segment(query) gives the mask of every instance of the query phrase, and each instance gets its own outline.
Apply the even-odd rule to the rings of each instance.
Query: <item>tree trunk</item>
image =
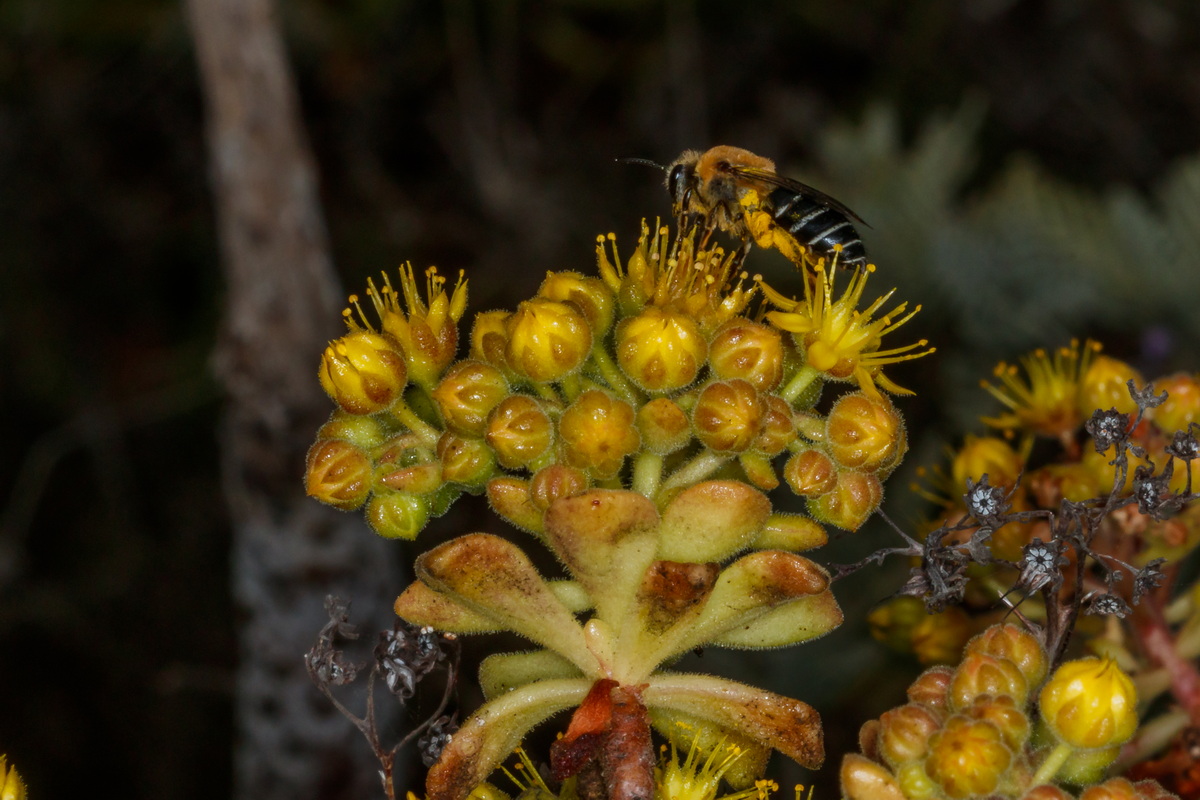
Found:
[[[222,427],[222,474],[233,525],[233,585],[239,612],[239,660],[235,706],[237,732],[234,797],[258,800],[378,796],[377,765],[357,732],[322,699],[309,681],[302,659],[325,621],[323,598],[329,592],[357,600],[355,616],[383,629],[389,575],[387,551],[355,515],[340,515],[303,496],[304,453],[332,406],[319,389],[315,367],[326,340],[337,333],[341,301],[319,205],[313,159],[304,136],[274,0],[186,0],[207,104],[207,131],[223,266],[227,281],[227,306],[214,364],[229,396]]]

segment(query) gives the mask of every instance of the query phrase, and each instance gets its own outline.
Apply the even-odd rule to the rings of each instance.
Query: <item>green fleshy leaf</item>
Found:
[[[558,499],[551,503],[544,517],[547,541],[594,602],[597,616],[615,625],[625,616],[645,572],[654,559],[657,546],[658,513],[652,502],[634,491],[591,490],[575,496]]]
[[[427,800],[464,800],[521,742],[529,730],[557,712],[579,705],[594,683],[589,678],[538,681],[522,687],[484,704],[464,722],[443,751],[438,761],[429,771],[426,782]]]
[[[518,688],[540,680],[582,677],[578,668],[561,656],[547,649],[527,652],[495,654],[486,657],[481,663],[479,669],[479,682],[485,697],[490,700],[503,695]]]
[[[643,693],[643,700],[648,707],[674,713],[689,714],[720,727],[732,730],[756,742],[773,748],[808,768],[819,768],[824,758],[823,735],[819,714],[810,706],[800,701],[740,683],[711,676],[661,673],[652,678]]]
[[[587,674],[595,673],[599,667],[586,644],[582,629],[571,611],[555,596],[524,553],[514,544],[497,536],[477,533],[459,537],[421,555],[416,562],[417,577],[428,587],[481,617],[495,620],[500,629],[510,630],[566,657]]]
[[[493,618],[479,614],[430,588],[420,581],[414,581],[395,601],[394,610],[397,615],[411,624],[422,626],[430,626],[438,630],[460,634],[474,634],[495,632],[503,629],[502,625]]]
[[[799,598],[780,607],[769,611],[752,621],[734,628],[709,642],[715,646],[745,649],[762,649],[782,647],[792,645],[822,636],[837,628],[843,622],[843,615],[839,605],[831,592],[827,591],[818,594]]]
[[[663,511],[658,557],[666,560],[699,563],[723,561],[735,553],[750,546],[771,514],[771,503],[764,494],[744,483],[730,480],[713,480],[694,485],[677,495]]]

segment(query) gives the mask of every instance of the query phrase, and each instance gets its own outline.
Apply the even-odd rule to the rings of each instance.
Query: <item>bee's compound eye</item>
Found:
[[[668,189],[673,200],[678,204],[682,204],[690,188],[691,180],[693,170],[689,165],[680,164],[672,168],[668,177]]]

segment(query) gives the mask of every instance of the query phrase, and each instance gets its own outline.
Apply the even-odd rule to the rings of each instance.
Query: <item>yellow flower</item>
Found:
[[[1066,662],[1057,669],[1042,689],[1039,698],[1039,708],[1043,719],[1055,736],[1073,748],[1092,749],[1122,744],[1135,734],[1138,722],[1136,711],[1137,695],[1132,681],[1111,658],[1102,659],[1090,657]]]
[[[999,386],[983,380],[982,386],[1009,409],[1008,413],[983,419],[986,424],[1004,430],[1022,429],[1049,437],[1063,439],[1076,430],[1083,420],[1078,408],[1081,375],[1087,371],[1092,357],[1100,348],[1099,343],[1089,340],[1081,347],[1077,339],[1068,347],[1059,348],[1053,356],[1040,349],[1021,359],[1027,378],[1021,379],[1019,367],[1002,362],[995,368],[994,375],[1001,382]]]
[[[407,382],[407,372],[405,356],[398,342],[392,336],[361,330],[356,330],[330,343],[323,354],[318,375],[321,385],[329,396],[345,411],[352,414],[371,414],[389,409],[399,400]]]
[[[8,768],[6,755],[0,755],[0,800],[26,800],[26,786],[15,767]]]
[[[901,326],[920,310],[920,305],[908,312],[906,301],[878,319],[871,318],[894,293],[894,289],[879,297],[865,309],[857,309],[870,270],[856,270],[842,296],[833,299],[835,274],[831,267],[821,266],[805,284],[804,300],[791,300],[760,282],[767,299],[781,310],[767,314],[767,319],[780,329],[791,332],[804,352],[809,367],[834,379],[856,381],[864,392],[878,397],[877,386],[895,394],[914,394],[889,380],[882,372],[883,366],[920,357],[936,351],[923,340],[897,348],[880,350],[882,338]]]
[[[467,284],[461,275],[452,293],[445,292],[446,279],[433,267],[426,271],[426,300],[422,298],[411,263],[407,263],[400,268],[400,292],[394,289],[388,276],[383,274],[383,288],[377,288],[372,280],[368,280],[367,296],[371,301],[383,331],[398,340],[402,346],[411,380],[430,390],[455,355],[458,341],[457,323],[465,312],[467,297]],[[358,296],[351,296],[350,301],[357,312],[357,320],[350,308],[343,311],[343,316],[350,330],[375,330],[359,305]]]
[[[581,367],[592,349],[593,337],[586,318],[571,304],[539,298],[520,303],[517,311],[506,319],[507,347],[505,354],[508,365],[521,376],[536,383],[557,381]]]

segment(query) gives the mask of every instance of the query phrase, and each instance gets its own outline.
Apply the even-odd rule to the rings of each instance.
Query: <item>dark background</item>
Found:
[[[997,359],[1091,334],[1151,374],[1173,366],[1195,369],[1200,233],[1200,6],[1190,0],[873,0],[726,3],[703,0],[436,3],[401,0],[297,0],[283,3],[283,21],[318,168],[336,263],[349,291],[403,261],[469,272],[473,310],[508,307],[533,291],[547,269],[591,270],[594,236],[612,230],[630,247],[642,217],[669,213],[659,173],[614,162],[629,155],[669,161],[683,149],[735,143],[776,159],[782,171],[828,190],[872,223],[866,240],[879,270],[871,285],[925,307],[896,344],[927,335],[940,352],[894,375],[920,395],[901,402],[915,445],[908,465],[930,459],[984,407],[976,386]],[[182,6],[153,0],[4,0],[0,5],[0,661],[0,743],[41,797],[79,795],[108,785],[128,797],[227,797],[231,780],[234,614],[229,597],[229,532],[217,473],[220,393],[208,370],[223,298],[203,136],[202,100]],[[703,667],[746,675],[816,704],[827,718],[833,767],[865,716],[891,704],[913,665],[884,656],[853,613],[837,639],[779,654],[706,655]],[[847,607],[878,601],[897,584],[877,573],[846,586]],[[888,507],[912,514],[902,473],[894,478]],[[270,341],[279,358],[316,361],[318,354]],[[838,792],[827,770],[816,796]]]

